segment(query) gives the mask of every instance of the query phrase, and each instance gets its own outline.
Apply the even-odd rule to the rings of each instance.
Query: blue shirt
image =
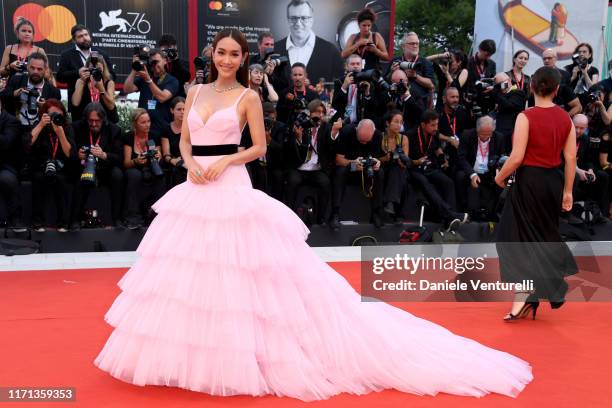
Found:
[[[148,110],[151,120],[151,132],[159,135],[161,132],[172,120],[170,109],[170,103],[173,97],[177,95],[178,91],[178,80],[170,74],[166,74],[160,82],[159,78],[152,77],[153,82],[163,91],[168,89],[173,96],[165,102],[162,103],[155,99],[151,91],[149,84],[145,83],[140,77],[135,77],[134,84],[138,89],[140,93],[138,107]]]

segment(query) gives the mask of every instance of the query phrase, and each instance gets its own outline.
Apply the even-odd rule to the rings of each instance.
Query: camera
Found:
[[[499,91],[503,91],[509,88],[510,88],[510,84],[507,82],[502,82],[494,85],[494,90]]]
[[[295,125],[304,129],[310,129],[316,126],[315,121],[310,117],[309,113],[305,111],[300,111],[297,115],[294,122]]]
[[[373,168],[376,163],[376,161],[372,158],[373,157],[369,155],[364,159],[360,159],[360,162],[368,178],[373,178],[374,176],[374,168]]]
[[[149,182],[155,177],[163,177],[163,170],[162,170],[158,160],[155,157],[157,151],[154,140],[148,140],[147,145],[147,151],[143,153],[143,157],[145,157],[148,165],[143,167],[143,178],[145,182]]]
[[[44,176],[47,181],[54,181],[57,174],[57,171],[62,169],[64,167],[63,163],[59,160],[53,160],[49,159],[45,164],[44,171]]]
[[[195,84],[202,84],[206,83],[208,75],[210,65],[210,61],[207,57],[199,56],[194,58],[193,62],[195,67],[196,73],[195,80]],[[198,75],[198,71],[202,71],[202,76]]]
[[[61,113],[57,112],[51,112],[49,115],[53,124],[57,126],[63,126],[66,124],[66,120],[64,116]]]
[[[80,177],[81,183],[86,184],[90,184],[95,185],[96,181],[96,170],[97,160],[91,152],[91,146],[82,146],[81,149],[85,152],[86,158],[84,162],[84,168]]]
[[[150,59],[149,54],[151,49],[147,44],[142,44],[142,45],[134,47],[134,51],[133,54],[136,55],[138,59],[132,62],[132,67],[135,71],[139,72],[140,71],[144,71],[150,63]]]
[[[585,69],[588,65],[588,59],[584,57],[577,53],[572,55],[572,59],[573,63],[581,69]]]
[[[495,79],[493,78],[483,78],[481,79],[476,81],[475,84],[477,90],[481,91],[491,86],[495,86]]]
[[[407,85],[403,82],[398,82],[400,83],[394,83],[390,85],[390,87],[389,91],[392,96],[397,96],[399,97],[405,94],[408,89]]]
[[[586,93],[586,97],[587,103],[594,103],[600,100],[601,95],[601,91],[599,90],[594,90]]]
[[[32,115],[36,115],[38,112],[38,98],[40,97],[40,93],[37,88],[33,87],[28,87],[21,93],[20,98],[21,102],[27,104],[27,110],[28,114]]]
[[[489,171],[493,172],[496,170],[501,170],[501,169],[508,158],[508,156],[504,155],[498,156],[500,155],[494,155],[489,158],[488,165]]]
[[[415,70],[421,67],[423,62],[419,61],[412,62],[408,61],[403,61],[401,62],[400,63],[400,69],[405,70]]]
[[[102,81],[103,75],[102,77],[102,72],[99,68],[95,67],[90,67],[92,68],[88,68],[88,70],[90,73],[91,78],[98,82]]]
[[[266,48],[264,51],[264,56],[263,60],[266,61],[272,61],[277,67],[281,65],[289,62],[289,61],[288,57],[284,56],[279,55],[281,54],[275,53],[275,52],[273,48]]]
[[[589,173],[585,173],[586,179],[586,183],[588,183],[589,184],[594,182],[595,181],[595,177],[594,174]]]
[[[271,131],[272,128],[274,124],[274,120],[270,118],[266,117],[265,119],[264,117],[264,125],[265,131]]]
[[[381,74],[379,70],[375,69],[370,69],[370,70],[358,72],[359,73],[354,74],[354,79],[356,83],[364,81],[370,82],[377,85],[383,90],[388,92],[391,86],[383,79]]]
[[[178,50],[175,48],[169,48],[165,49],[165,54],[168,60],[176,60],[178,57]]]
[[[23,73],[24,73],[27,71],[28,61],[26,60],[16,63],[18,72]]]
[[[395,161],[399,159],[400,160],[408,167],[410,166],[411,162],[410,158],[407,156],[400,145],[398,145],[392,153],[392,160]]]

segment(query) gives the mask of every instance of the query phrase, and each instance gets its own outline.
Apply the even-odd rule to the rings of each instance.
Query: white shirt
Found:
[[[21,101],[21,107],[19,113],[19,119],[22,125],[29,126],[36,125],[39,121],[38,113],[30,114],[27,109],[27,103]],[[29,79],[26,86],[26,89],[35,88],[38,90],[39,94],[36,101],[40,100],[40,99],[45,82],[44,78],[39,85],[32,84]]]
[[[311,30],[309,37],[304,46],[300,47],[294,44],[291,40],[291,35],[287,36],[286,44],[286,48],[288,52],[290,63],[292,65],[297,62],[301,62],[305,65],[307,65],[310,59],[314,49],[316,37],[314,33]]]
[[[483,143],[479,138],[478,140],[475,164],[473,168],[475,173],[472,174],[472,176],[475,174],[485,174],[488,170],[489,145],[490,139]],[[487,153],[483,157],[481,152]]]
[[[77,51],[78,51],[81,58],[82,63],[83,61],[83,66],[85,66],[86,61],[89,57],[91,53],[91,49],[85,51],[81,50],[75,43],[75,47]]]
[[[319,127],[312,129],[311,145],[308,148],[311,152],[310,160],[303,164],[297,169],[307,171],[316,171],[322,169],[318,161],[318,154],[312,146],[316,146],[317,139]]]

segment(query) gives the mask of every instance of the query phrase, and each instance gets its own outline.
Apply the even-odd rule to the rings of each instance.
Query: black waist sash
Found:
[[[238,145],[234,144],[224,144],[222,145],[192,145],[192,156],[210,156],[227,155],[237,153],[238,149]]]

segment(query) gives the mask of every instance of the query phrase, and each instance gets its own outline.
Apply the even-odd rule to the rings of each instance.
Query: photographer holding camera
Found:
[[[404,119],[403,129],[406,130],[418,126],[422,114],[426,109],[422,98],[416,98],[410,93],[411,88],[406,73],[402,70],[396,70],[391,75],[391,84],[387,94],[391,103],[384,103],[387,101],[381,100],[380,105],[383,106],[387,105],[389,109],[397,109],[403,112],[403,121]]]
[[[582,114],[576,114],[573,119],[574,126],[576,130],[577,154],[576,177],[574,181],[574,187],[573,192],[575,201],[581,199],[589,199],[596,202],[600,209],[601,214],[608,214],[608,210],[610,203],[609,174],[602,170],[596,170],[596,166],[599,158],[599,145],[592,145],[589,129],[589,121],[586,115]],[[604,218],[595,221],[604,221]]]
[[[293,126],[292,134],[287,137],[284,144],[284,159],[288,170],[286,176],[287,180],[286,191],[288,206],[297,212],[298,203],[296,201],[299,187],[304,184],[314,185],[317,189],[318,193],[317,223],[324,223],[331,190],[330,174],[333,169],[335,159],[333,146],[342,126],[342,122],[339,118],[333,125],[323,121],[325,113],[325,106],[320,100],[316,99],[308,103],[309,114],[299,115]]]
[[[377,111],[386,104],[380,101],[379,93],[375,85],[371,82],[372,78],[367,72],[362,72],[362,59],[358,54],[353,54],[346,58],[346,74],[343,79],[335,80],[335,88],[332,101],[332,106],[337,112],[335,117],[342,118],[346,123],[355,124],[365,118],[373,120],[377,119]]]
[[[473,102],[479,109],[480,113],[472,113],[476,119],[483,114],[488,114],[494,107],[494,102],[491,97],[494,83],[493,78],[496,73],[496,63],[491,58],[496,51],[496,44],[492,39],[487,39],[482,41],[479,45],[478,51],[469,59],[467,67],[468,75],[466,91],[474,94]]]
[[[458,151],[461,142],[460,135],[462,135],[465,129],[469,127],[470,120],[469,115],[465,109],[460,104],[460,95],[459,90],[453,87],[449,87],[445,89],[443,96],[443,106],[439,114],[439,138],[443,150],[448,162],[448,166],[445,170],[446,174],[453,179],[455,173],[457,161]],[[459,197],[464,196],[461,193]]]
[[[292,84],[289,88],[285,89],[280,93],[277,105],[277,113],[279,120],[290,126],[298,112],[304,109],[308,103],[315,99],[319,99],[317,93],[306,86],[306,81],[307,77],[305,64],[297,62],[291,68],[291,76]]]
[[[0,98],[2,98],[4,108],[10,113],[16,116],[27,132],[37,124],[40,117],[39,112],[39,107],[45,100],[52,99],[60,100],[61,96],[60,91],[43,78],[48,67],[47,57],[43,54],[34,52],[30,55],[27,67],[27,75],[14,75],[8,83],[6,87],[0,94]]]
[[[571,74],[570,81],[570,86],[578,97],[582,105],[585,106],[588,102],[586,94],[591,87],[599,81],[599,72],[597,68],[591,65],[593,61],[593,49],[591,45],[587,43],[581,43],[576,48],[572,56],[572,64],[565,66],[565,70]]]
[[[433,62],[434,72],[437,78],[437,95],[435,107],[438,111],[442,109],[444,91],[449,87],[455,87],[459,92],[460,98],[462,98],[462,92],[468,78],[467,63],[467,56],[462,50],[452,50],[439,54],[428,56],[427,59]]]
[[[495,183],[496,170],[505,162],[504,140],[502,135],[495,131],[495,120],[487,115],[477,119],[476,128],[465,131],[462,136],[462,142],[459,149],[458,162],[458,170],[455,176],[459,194],[467,196],[467,209],[471,218],[483,221],[494,220],[496,216],[495,212],[500,192],[499,188]]]
[[[200,56],[195,57],[193,63],[194,63],[195,73],[194,79],[190,82],[184,84],[183,89],[186,94],[193,85],[204,84],[208,83],[208,79],[210,71],[211,57],[212,53],[212,49],[209,45],[202,50],[202,51]]]
[[[113,123],[119,123],[119,117],[115,103],[115,83],[112,79],[109,70],[103,57],[93,50],[86,62],[84,70],[80,70],[80,78],[76,81],[74,91],[70,100],[71,110],[71,115],[73,123],[82,118],[85,107],[92,102],[99,102],[105,110],[107,119]]]
[[[164,174],[159,162],[161,158],[160,140],[158,135],[150,132],[151,128],[151,121],[149,113],[145,109],[137,108],[132,111],[131,118],[132,130],[127,132],[124,139],[123,154],[123,164],[125,169],[126,187],[125,204],[127,228],[132,229],[137,229],[143,226],[145,218],[150,216],[150,206],[164,194]]]
[[[374,122],[369,119],[362,119],[356,126],[350,125],[343,126],[336,144],[335,168],[333,178],[332,211],[329,224],[332,229],[337,231],[340,227],[339,214],[347,183],[350,182],[361,185],[363,194],[371,200],[371,220],[377,228],[383,226],[382,214],[384,179],[384,172],[382,168],[380,159],[386,155],[382,150],[382,135],[375,127]]]
[[[517,85],[513,85],[508,74],[503,72],[496,74],[493,95],[496,105],[496,130],[503,135],[503,148],[504,154],[509,155],[512,148],[512,137],[516,120],[518,114],[525,110],[527,99],[527,95],[523,90],[519,89]]]
[[[389,77],[396,70],[401,69],[405,72],[408,78],[412,93],[425,107],[431,106],[429,95],[434,89],[434,75],[433,64],[426,58],[419,56],[420,41],[417,34],[412,31],[404,35],[402,43],[403,53],[402,58],[394,58],[390,66],[390,70],[384,77]]]
[[[385,40],[380,33],[371,31],[373,25],[376,18],[375,12],[370,8],[366,8],[357,13],[357,20],[359,28],[359,33],[350,35],[346,42],[346,46],[341,54],[342,58],[346,58],[352,54],[358,54],[365,62],[364,70],[376,69],[380,69],[380,60],[387,61],[392,60],[386,48]]]
[[[184,85],[190,81],[191,75],[188,61],[179,58],[179,52],[177,46],[177,41],[174,35],[170,34],[163,34],[158,42],[158,47],[165,55],[167,63],[166,69],[168,73],[177,79],[178,83],[178,91],[176,96],[186,97]]]
[[[161,137],[162,156],[164,164],[170,169],[171,173],[170,188],[186,181],[187,177],[187,168],[181,156],[179,144],[180,142],[183,122],[184,118],[185,98],[181,97],[174,97],[170,103],[170,109],[173,119],[163,131]]]
[[[82,119],[72,124],[78,150],[77,156],[80,163],[79,169],[79,177],[74,190],[70,227],[78,230],[83,219],[85,205],[92,189],[102,186],[108,187],[110,191],[112,221],[114,226],[120,226],[123,182],[123,172],[121,167],[123,160],[123,134],[121,128],[108,120],[105,109],[100,102],[90,102],[83,111]]]
[[[581,112],[583,108],[579,99],[576,95],[570,83],[570,74],[565,70],[561,69],[556,66],[557,60],[557,53],[555,49],[546,49],[542,54],[543,65],[549,67],[556,69],[561,74],[561,81],[556,95],[553,100],[554,102],[568,112],[571,117]],[[534,97],[532,94],[528,105],[533,106],[534,102]]]
[[[468,214],[457,212],[455,185],[452,179],[441,170],[448,165],[439,139],[438,130],[439,116],[435,110],[426,110],[422,115],[419,126],[408,131],[409,147],[408,155],[412,161],[412,165],[409,171],[410,176],[415,185],[421,188],[435,208],[447,228],[451,229],[460,224],[468,221]]]
[[[82,77],[84,71],[88,70],[86,63],[93,53],[101,55],[105,62],[110,79],[116,80],[116,76],[110,59],[107,54],[100,50],[92,47],[91,33],[87,27],[81,24],[77,24],[71,28],[71,35],[74,46],[67,49],[61,54],[57,74],[57,80],[67,84],[68,90],[68,101],[72,101],[72,96],[75,90],[77,80]],[[72,104],[69,103],[68,108],[72,114]],[[72,116],[72,120],[75,121],[80,117]]]
[[[259,64],[251,64],[249,67],[249,87],[259,94],[259,96],[262,103],[267,101],[269,102],[276,103],[279,98],[276,92],[270,82],[263,66]]]
[[[385,178],[383,195],[384,211],[393,216],[397,215],[401,210],[401,206],[406,187],[407,175],[407,168],[411,166],[411,161],[407,154],[409,150],[409,142],[407,136],[401,133],[404,122],[402,112],[396,108],[386,113],[384,118],[385,126],[385,131],[382,138],[382,151],[386,154],[380,159],[384,172]]]
[[[7,46],[4,51],[0,65],[0,76],[10,78],[16,74],[27,72],[28,57],[35,52],[46,56],[45,51],[40,47],[34,45],[34,38],[35,32],[34,25],[30,21],[23,17],[17,17],[14,30],[18,43]]]
[[[47,99],[40,108],[38,113],[40,118],[36,126],[24,134],[24,141],[27,163],[32,172],[32,226],[37,232],[45,232],[44,213],[45,204],[49,195],[54,199],[57,212],[57,223],[58,231],[63,232],[67,231],[69,220],[68,196],[69,170],[74,159],[75,143],[72,128],[66,121],[66,111],[64,106],[58,99]]]
[[[140,92],[139,97],[138,107],[148,111],[151,121],[151,132],[158,135],[162,132],[166,125],[172,121],[170,110],[170,101],[175,97],[178,92],[178,80],[166,71],[166,60],[160,50],[152,49],[145,45],[136,47],[133,58],[132,69],[124,84],[124,92],[127,94],[136,92]]]

